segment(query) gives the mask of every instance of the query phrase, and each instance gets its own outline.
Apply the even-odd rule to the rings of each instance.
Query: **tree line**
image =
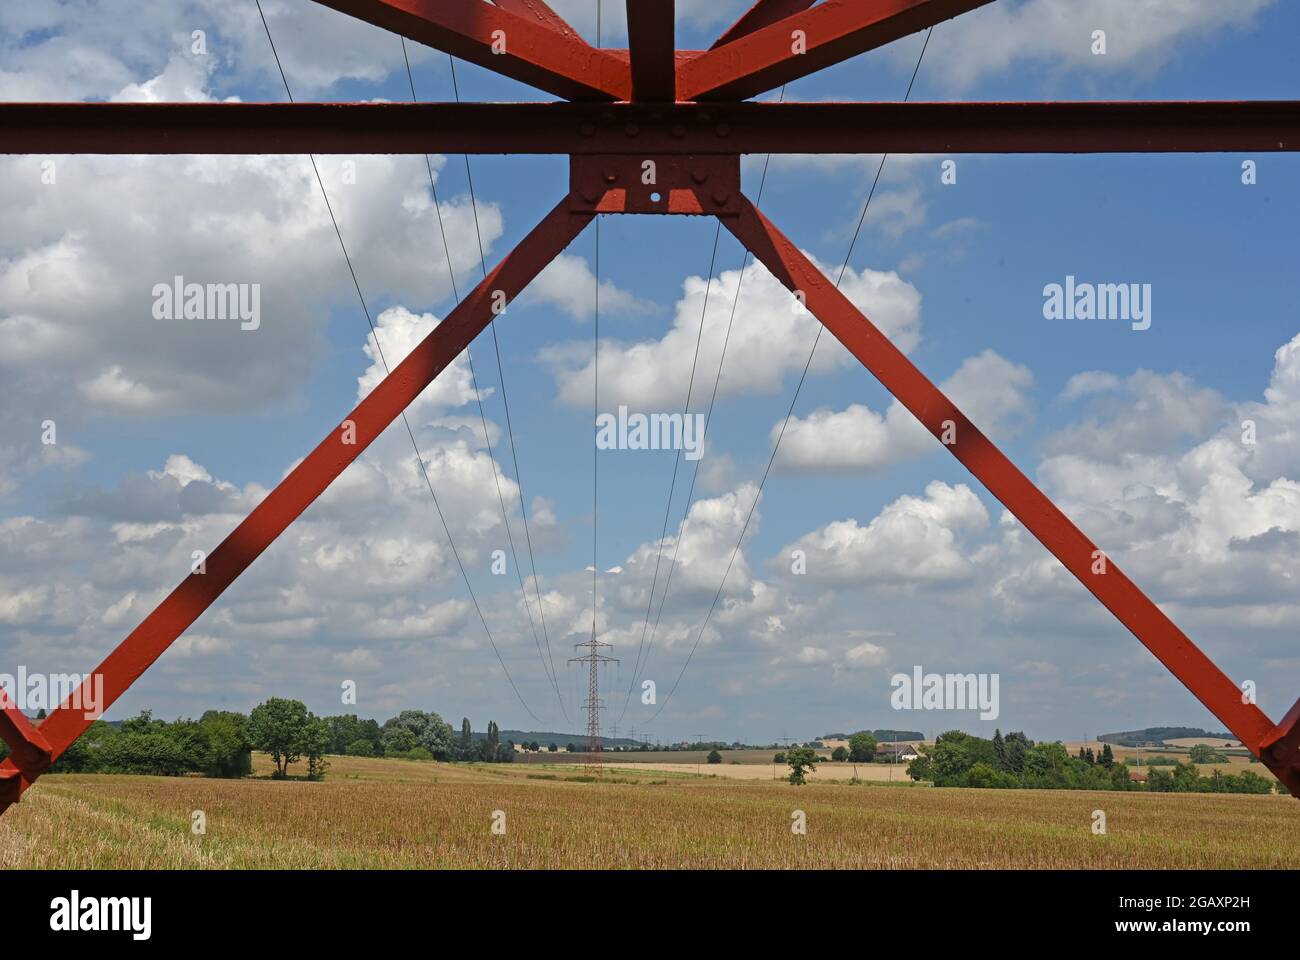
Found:
[[[1072,756],[1060,742],[1035,743],[1019,731],[1003,736],[999,729],[991,741],[958,730],[940,734],[933,746],[920,746],[920,757],[909,764],[907,772],[913,780],[932,782],[935,786],[960,787],[1226,793],[1268,794],[1275,788],[1272,780],[1248,770],[1233,775],[1214,770],[1209,777],[1201,775],[1194,763],[1176,763],[1170,771],[1148,769],[1146,782],[1131,779],[1128,766],[1115,758],[1109,744],[1105,744],[1098,755],[1089,747]]]
[[[140,774],[170,776],[192,774],[235,779],[252,774],[252,751],[269,753],[278,779],[288,776],[289,766],[305,761],[307,779],[320,780],[329,766],[326,756],[335,755],[448,761],[511,762],[516,758],[513,742],[501,743],[497,724],[490,721],[486,735],[475,739],[469,719],[463,718],[459,734],[436,713],[406,709],[383,723],[351,714],[318,718],[300,701],[272,697],[246,715],[231,711],[207,711],[198,719],[160,720],[147,710],[116,725],[98,719],[53,765],[51,772]],[[9,753],[7,745],[0,741],[0,761]]]

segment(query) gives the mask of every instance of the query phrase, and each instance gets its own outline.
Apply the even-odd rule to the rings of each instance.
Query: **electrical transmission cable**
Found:
[[[638,659],[640,666],[644,667],[656,638],[671,584],[681,543],[684,538],[685,527],[690,509],[694,502],[694,492],[699,473],[700,464],[697,460],[686,498],[686,504],[665,580],[665,587],[658,606],[653,627],[646,647],[645,660]],[[704,436],[708,436],[728,347],[745,276],[749,266],[752,254],[747,249],[744,254],[736,288],[722,345],[718,367],[705,419]],[[761,203],[770,165],[771,153],[765,157],[756,203]],[[699,337],[702,333],[704,315],[702,311],[700,331],[697,335],[696,356],[692,366],[692,388],[699,347]],[[638,679],[638,673],[634,671],[624,707],[625,713],[632,692]],[[712,265],[706,286],[704,311],[706,311],[712,276]],[[667,515],[666,511],[664,530],[659,543],[659,556],[662,556],[663,541],[666,535]],[[782,86],[777,102],[783,102],[786,88]],[[715,256],[717,238],[722,226],[719,221],[715,238]],[[667,507],[671,508],[672,490],[671,484]],[[653,585],[649,601],[653,604]],[[687,407],[691,391],[688,387]],[[681,454],[679,450],[677,457],[679,462]],[[674,481],[677,474],[675,464]],[[656,561],[656,575],[659,567]],[[647,611],[647,624],[649,615]]]
[[[546,642],[546,654],[542,653],[542,639],[538,634],[525,586],[501,486],[501,474],[496,462],[486,417],[482,393],[480,389],[471,350],[467,347],[466,354],[475,390],[484,440],[491,465],[503,521],[528,621],[544,671],[555,692],[562,714],[568,723],[568,715],[557,683],[544,616],[524,498],[506,385],[494,317],[489,324],[495,351],[510,448],[517,478],[516,482],[539,613]],[[425,154],[426,168],[437,217],[454,298],[459,304],[460,296],[430,158]],[[485,256],[477,210],[477,203],[468,154],[464,154],[464,160],[482,272],[487,277]],[[417,98],[405,38],[400,37],[413,103]],[[455,100],[460,101],[454,58],[448,55]]]
[[[401,415],[423,477],[431,496],[442,526],[467,589],[490,644],[516,697],[532,719],[540,724],[540,720],[528,705],[510,673],[497,646],[472,586],[439,502],[424,459],[405,411]],[[314,155],[308,154],[318,184],[374,341],[377,355],[387,374],[391,372],[383,351],[380,339],[343,238]],[[255,0],[256,5],[289,101],[295,102],[260,1]]]
[[[759,486],[714,598],[685,661],[669,692],[651,718],[651,722],[658,717],[671,699],[691,661],[718,603],[759,501],[811,366],[824,328],[824,324],[818,323],[815,337],[780,430],[761,478]],[[883,154],[847,252],[837,276],[835,287],[839,288],[864,224],[871,201],[876,191],[888,154]],[[904,98],[905,103],[909,98],[934,29],[930,27],[927,32]]]

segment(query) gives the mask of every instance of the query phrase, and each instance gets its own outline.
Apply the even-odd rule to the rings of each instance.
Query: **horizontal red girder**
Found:
[[[1300,100],[1216,101],[957,103],[746,103],[726,105],[680,104],[471,103],[299,104],[204,103],[200,104],[0,103],[0,153],[361,154],[447,152],[532,154],[613,153],[942,153],[1259,152],[1300,150]]]
[[[573,32],[559,32],[543,17],[526,17],[479,0],[314,0],[316,2],[554,94],[574,100],[626,100],[631,92],[627,67],[605,52],[592,47]]]
[[[89,701],[75,692],[43,721],[38,729],[55,759],[95,721],[72,703],[93,702],[105,710],[160,656],[291,523],[330,485],[475,338],[493,318],[494,291],[503,291],[508,303],[579,234],[595,215],[573,212],[566,196],[520,244],[341,422],[205,559],[205,572],[190,574],[94,671],[103,681],[102,697]],[[12,756],[0,766],[0,772],[17,768]],[[14,789],[11,782],[7,788],[0,784],[0,812],[6,804],[4,789]],[[341,428],[350,420],[355,433]],[[344,442],[353,435],[356,443]],[[24,776],[22,788],[30,784]]]
[[[710,51],[682,65],[678,81],[679,98],[683,100],[743,100],[928,27],[990,2],[992,0],[826,0],[806,11],[798,12]],[[795,31],[801,31],[803,52],[795,53]]]
[[[1275,736],[1275,726],[1256,704],[1245,702],[1241,691],[1109,558],[1098,568],[1099,548],[993,444],[911,360],[840,292],[834,283],[745,198],[738,216],[720,220],[790,291],[801,291],[808,310],[939,440],[952,430],[947,449],[1108,609],[1246,746],[1258,754],[1270,736]],[[1266,753],[1260,759],[1293,789],[1300,789],[1300,771]]]

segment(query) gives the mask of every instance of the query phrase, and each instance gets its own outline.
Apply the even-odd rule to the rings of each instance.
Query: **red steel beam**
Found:
[[[789,16],[683,64],[678,78],[680,100],[742,100],[812,73],[985,4],[992,0],[826,0],[813,8]]]
[[[813,4],[816,0],[759,0],[713,43],[711,49],[718,48],[794,14],[804,11]]]
[[[560,33],[538,18],[530,19],[480,0],[314,0],[316,2],[567,99],[580,100],[626,100],[631,92],[627,67],[615,57],[592,47],[574,33]]]
[[[15,704],[4,689],[0,686],[0,737],[9,747],[16,767],[25,778],[33,779],[47,768],[52,761],[50,745]]]
[[[540,24],[563,34],[577,38],[578,35],[571,26],[542,0],[494,0],[497,6],[520,17],[531,18]]]
[[[498,290],[510,301],[592,221],[594,214],[572,211],[567,196],[521,242],[342,422],[350,428],[333,430],[205,559],[205,573],[189,575],[94,671],[102,678],[102,698],[92,699],[100,690],[77,690],[43,721],[38,732],[50,746],[50,760],[57,759],[95,720],[83,710],[72,708],[74,703],[95,702],[101,711],[108,708],[343,471],[456,358],[491,321]],[[30,784],[31,775],[10,756],[0,767],[0,813],[7,804],[4,791],[13,789],[14,777],[3,770],[20,770],[22,790]]]
[[[570,209],[598,213],[631,213],[672,215],[734,215],[739,212],[741,177],[739,156],[706,154],[696,156],[676,154],[648,155],[609,154],[605,155],[573,155],[570,159]],[[643,164],[647,161],[655,163],[656,175],[653,183],[646,183]]]
[[[1275,773],[1278,765],[1289,769],[1292,775],[1292,779],[1282,778],[1293,796],[1300,797],[1300,698],[1282,720],[1264,739],[1255,752]]]
[[[0,153],[208,154],[307,153],[340,154],[452,152],[532,154],[685,153],[949,153],[1240,152],[1294,151],[1300,148],[1300,100],[1270,101],[1036,102],[1016,103],[873,103],[605,104],[543,103],[503,104],[141,103],[0,103]]]
[[[674,31],[675,21],[674,0],[626,0],[626,6],[632,86],[632,101],[648,101],[671,102],[676,101],[676,56]]]
[[[966,417],[801,251],[746,198],[738,216],[718,218],[790,291],[801,291],[808,309],[937,439],[949,435],[948,450],[1105,606],[1221,721],[1299,796],[1300,769],[1260,749],[1270,738],[1281,739],[1274,724],[1255,704],[1245,702],[1241,690],[1207,656]]]

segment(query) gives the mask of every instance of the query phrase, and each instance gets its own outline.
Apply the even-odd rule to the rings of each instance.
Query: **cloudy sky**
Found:
[[[401,423],[390,429],[138,682],[109,716],[150,708],[169,718],[293,695],[319,713],[341,713],[340,684],[355,681],[358,713],[383,718],[405,707],[531,729],[580,730],[586,677],[565,662],[593,625],[593,531],[596,628],[621,662],[603,674],[606,705],[621,734],[757,741],[868,727],[1024,729],[1033,737],[1073,738],[1152,724],[1220,725],[829,337],[823,337],[729,577],[722,583],[817,330],[779,285],[723,232],[710,278],[716,224],[688,218],[616,218],[600,223],[600,410],[680,411],[696,365],[690,409],[703,413],[718,382],[705,456],[696,464],[664,451],[601,451],[596,512],[592,497],[596,230],[590,227],[506,314],[409,410],[412,427],[488,629],[476,611]],[[1236,682],[1254,681],[1262,709],[1277,719],[1300,692],[1295,624],[1300,602],[1300,342],[1294,234],[1300,160],[1271,156],[960,157],[955,184],[941,182],[941,157],[889,157],[842,287]],[[383,375],[378,352],[306,157],[0,157],[0,671],[88,671],[189,572],[193,550],[210,550]],[[935,28],[912,99],[1224,99],[1293,97],[1300,10],[1276,0],[1004,0]],[[562,158],[473,157],[474,208],[462,156],[432,156],[436,207],[424,157],[321,157],[319,167],[388,363],[395,364],[480,276],[480,243],[490,267],[560,198],[567,179]],[[0,98],[8,100],[284,100],[285,93],[253,0],[64,0],[7,9],[0,27]],[[295,99],[410,99],[399,38],[304,0],[262,0]],[[880,157],[775,157],[763,188],[763,207],[832,276],[842,264]],[[788,87],[786,100],[898,100],[924,40],[920,34]],[[928,671],[1000,674],[1001,716],[891,711],[889,676],[917,665]],[[262,324],[154,318],[152,288],[179,275],[192,282],[260,284]],[[1044,320],[1043,288],[1066,280],[1151,284],[1151,329],[1116,320]],[[679,47],[704,47],[744,9],[741,0],[679,0]],[[421,100],[452,99],[448,57],[411,44],[412,79]],[[462,63],[455,74],[466,100],[542,99],[537,92]],[[552,1],[594,43],[597,0]],[[601,41],[624,46],[622,3],[606,0]],[[757,195],[765,158],[746,158],[747,193]],[[655,706],[626,695],[643,677],[658,685]],[[1257,160],[1257,184],[1242,184],[1242,161]],[[1096,29],[1107,31],[1107,55],[1090,52]],[[539,577],[532,580],[521,501]]]

